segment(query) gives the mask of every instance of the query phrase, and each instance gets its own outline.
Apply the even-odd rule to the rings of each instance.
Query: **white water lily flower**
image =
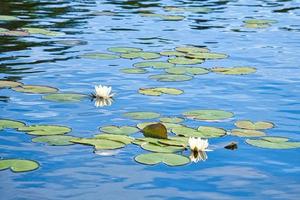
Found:
[[[109,99],[113,97],[114,95],[112,92],[111,94],[112,88],[107,86],[97,85],[99,86],[95,86],[95,93],[91,95],[95,98],[104,99]]]
[[[203,139],[195,137],[190,137],[188,141],[191,151],[195,152],[199,152],[210,151],[212,150],[207,149],[207,148],[209,144],[207,139]]]
[[[191,161],[195,163],[199,162],[200,160],[203,161],[207,160],[208,157],[205,151],[192,151],[189,158],[190,158]]]
[[[101,98],[96,98],[95,102],[95,106],[98,107],[110,106],[112,104],[113,100],[112,98],[105,99]]]

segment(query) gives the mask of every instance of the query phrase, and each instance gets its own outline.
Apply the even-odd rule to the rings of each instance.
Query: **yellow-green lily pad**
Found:
[[[0,130],[8,128],[14,129],[22,127],[26,126],[25,125],[25,123],[18,121],[7,119],[0,119]]]
[[[36,137],[32,139],[32,142],[41,143],[47,143],[48,145],[55,146],[60,146],[73,145],[74,143],[69,141],[71,141],[71,140],[76,138],[76,137],[64,135],[52,135],[48,136],[42,136]]]
[[[220,53],[214,53],[208,52],[206,53],[192,53],[187,55],[187,57],[193,58],[196,59],[223,59],[228,57],[228,55]]]
[[[244,23],[251,24],[270,24],[277,23],[277,21],[275,20],[259,19],[248,19],[250,20],[245,20]]]
[[[15,16],[5,15],[0,15],[0,21],[16,21],[21,19]]]
[[[138,92],[141,94],[146,95],[155,96],[159,96],[163,94],[175,95],[179,95],[183,93],[183,91],[175,88],[158,87],[156,88],[140,88]]]
[[[160,114],[159,113],[151,112],[127,112],[129,113],[125,113],[124,116],[129,118],[139,120],[146,119],[150,119],[159,118],[160,116]]]
[[[184,119],[179,117],[163,117],[159,118],[160,121],[164,123],[180,123],[184,121]]]
[[[193,78],[192,76],[184,75],[167,74],[160,74],[156,75],[152,75],[148,77],[151,79],[152,79],[162,82],[178,82],[191,80]]]
[[[147,137],[162,139],[167,139],[167,128],[161,123],[154,123],[156,124],[152,124],[148,125],[142,129],[143,134],[146,138]]]
[[[26,172],[36,170],[38,167],[39,169],[39,163],[36,162],[36,161],[20,159],[2,159],[4,160],[0,160],[0,170],[2,170],[9,169],[14,172]]]
[[[51,101],[62,102],[78,102],[84,99],[85,98],[89,97],[88,96],[83,94],[69,93],[57,93],[55,94],[50,94],[42,97],[43,99]]]
[[[287,138],[277,137],[277,138],[273,136],[274,137],[262,137],[259,139],[247,139],[246,142],[247,143],[253,146],[260,147],[260,148],[277,149],[285,149],[300,148],[300,142],[289,142]]]
[[[121,127],[115,126],[103,126],[105,127],[101,127],[100,130],[106,133],[112,134],[123,135],[130,135],[138,132],[139,130],[137,128],[129,126],[119,126]]]
[[[121,135],[107,134],[103,133],[105,134],[98,134],[94,136],[96,138],[110,140],[120,142],[126,144],[131,144],[132,141],[134,141],[134,138],[130,137],[126,135]]]
[[[183,151],[185,148],[184,147],[174,146],[160,145],[152,143],[144,143],[140,146],[145,150],[147,150],[152,152],[165,153],[173,153]]]
[[[172,58],[169,58],[168,61],[170,63],[180,65],[187,65],[200,64],[204,62],[204,60],[202,59],[189,58],[185,57],[176,57]]]
[[[175,47],[176,51],[187,53],[189,54],[194,53],[202,53],[209,52],[209,49],[201,47],[189,46],[184,46],[182,47],[177,47],[176,48]]]
[[[11,88],[21,86],[24,84],[19,82],[14,81],[10,81],[0,80],[0,88]]]
[[[146,69],[136,68],[123,68],[125,69],[121,69],[121,72],[129,74],[144,74],[148,72]]]
[[[235,67],[229,68],[219,67],[215,67],[217,68],[212,68],[211,71],[221,74],[230,75],[244,75],[254,73],[256,72],[256,68],[250,67]]]
[[[268,122],[262,121],[254,122],[247,120],[240,120],[242,121],[238,121],[234,124],[239,128],[243,129],[256,130],[261,130],[270,129],[274,127],[274,124],[272,122]]]
[[[104,139],[96,138],[78,138],[76,139],[72,139],[71,142],[81,144],[93,146],[97,150],[102,150],[117,149],[122,148],[126,146],[127,145],[121,142]]]
[[[249,23],[245,23],[244,26],[246,28],[257,28],[258,29],[267,28],[271,26],[270,24],[259,24]]]
[[[142,49],[133,47],[111,47],[107,49],[109,50],[107,51],[118,53],[125,53],[138,52],[142,51]]]
[[[189,158],[186,157],[181,155],[164,153],[149,153],[147,154],[142,154],[135,157],[135,161],[139,163],[149,165],[153,165],[161,163],[163,163],[169,166],[180,166],[188,164],[190,162]]]
[[[168,56],[168,57],[172,56],[181,57],[179,56],[183,57],[187,54],[181,52],[175,51],[163,51],[159,53],[163,56]]]
[[[242,137],[256,137],[265,136],[266,134],[264,132],[255,130],[239,129],[235,129],[231,130],[231,135]]]
[[[191,127],[182,126],[180,127],[176,127],[172,129],[172,132],[179,136],[190,137],[210,138],[217,137],[225,136],[226,132],[224,129],[214,127],[202,126],[197,129],[189,128]]]
[[[175,65],[167,62],[159,61],[149,61],[147,62],[139,62],[134,64],[133,66],[139,68],[146,68],[151,67],[157,69],[164,69],[169,68],[174,66]]]
[[[62,32],[53,31],[50,31],[46,29],[38,28],[23,28],[20,30],[24,30],[30,33],[31,34],[37,34],[49,36],[61,36],[66,34]]]
[[[111,60],[118,59],[121,57],[118,55],[106,53],[100,53],[94,52],[96,53],[89,53],[83,54],[81,57],[83,58],[94,59],[107,60]]]
[[[155,59],[160,57],[160,54],[159,54],[152,52],[146,52],[142,51],[144,52],[135,52],[125,53],[121,54],[122,59],[123,58],[130,59],[135,59],[140,58],[146,60]]]
[[[209,109],[206,109],[202,110],[196,110],[190,111],[183,113],[184,116],[188,118],[199,120],[208,121],[217,121],[226,119],[230,118],[234,116],[233,113],[227,111],[219,110]]]
[[[167,68],[165,71],[170,74],[185,74],[198,75],[210,73],[208,72],[210,71],[204,68],[198,67],[173,67],[171,68]]]
[[[59,90],[58,89],[53,87],[37,85],[23,85],[18,87],[12,88],[14,91],[26,93],[40,94],[55,93]]]
[[[19,127],[18,130],[24,132],[28,133],[26,134],[35,135],[43,136],[50,135],[61,135],[65,134],[69,132],[71,132],[71,130],[69,127],[56,125],[33,125],[31,126],[27,126]]]

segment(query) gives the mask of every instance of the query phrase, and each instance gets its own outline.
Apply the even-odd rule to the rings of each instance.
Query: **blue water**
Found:
[[[220,109],[234,112],[235,116],[231,121],[212,123],[188,120],[184,123],[191,126],[208,125],[230,129],[234,128],[234,121],[242,119],[271,121],[275,123],[276,127],[267,131],[268,135],[283,136],[300,141],[300,67],[299,63],[300,43],[300,2],[296,0],[239,0],[173,1],[163,0],[131,1],[77,0],[45,1],[25,0],[20,3],[10,0],[0,0],[0,15],[16,15],[25,20],[18,22],[1,22],[0,27],[14,29],[26,26],[33,26],[67,33],[60,37],[51,37],[36,35],[28,37],[0,37],[0,79],[15,80],[28,84],[48,85],[59,88],[63,92],[76,92],[90,94],[96,84],[111,85],[116,95],[114,103],[108,107],[96,108],[93,102],[86,100],[79,103],[59,103],[42,100],[40,95],[21,93],[6,89],[0,90],[0,118],[9,118],[23,121],[29,124],[58,124],[72,127],[72,135],[80,137],[88,137],[100,132],[97,128],[107,125],[135,125],[140,121],[123,118],[121,114],[132,111],[155,111],[165,116],[180,116],[182,112],[195,109]],[[208,160],[180,167],[169,167],[164,165],[148,166],[136,163],[132,158],[145,151],[134,145],[129,145],[116,156],[105,157],[94,154],[91,147],[80,145],[57,147],[31,142],[32,136],[13,130],[5,130],[0,133],[0,158],[19,158],[37,160],[41,165],[38,170],[25,173],[13,173],[9,170],[0,171],[0,199],[6,200],[65,199],[165,199],[170,200],[227,199],[300,199],[300,149],[282,150],[273,150],[257,148],[246,144],[245,139],[231,136],[209,140],[210,144],[216,145],[233,141],[238,142],[238,150],[232,151],[220,148],[208,154]],[[192,81],[167,83],[148,79],[149,75],[161,73],[161,70],[152,70],[147,74],[125,74],[118,71],[142,60],[137,59],[97,60],[78,58],[82,54],[95,51],[106,52],[107,48],[117,46],[138,47],[148,51],[161,51],[185,45],[193,45],[206,46],[214,52],[222,52],[230,55],[228,59],[208,61],[200,65],[209,68],[213,67],[252,66],[257,68],[257,73],[244,76],[229,76],[212,73],[196,76]],[[187,18],[181,21],[165,21],[155,18],[140,17],[138,10],[151,10],[157,13],[164,13],[163,6],[184,6],[189,7],[204,6],[214,9],[209,13],[179,13]],[[185,94],[177,96],[163,95],[159,97],[144,96],[136,93],[140,87],[166,86],[183,89]],[[277,23],[266,29],[245,29],[242,21],[248,18],[277,19]],[[81,45],[69,46],[58,43],[62,40],[81,40]],[[116,12],[116,16],[100,16],[93,13],[105,10]]]

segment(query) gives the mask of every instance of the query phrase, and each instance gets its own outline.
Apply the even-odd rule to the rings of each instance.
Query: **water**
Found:
[[[84,0],[39,1],[29,0],[18,2],[2,0],[0,4],[0,15],[17,15],[27,20],[0,23],[1,28],[15,29],[27,26],[45,28],[67,33],[61,37],[48,37],[37,35],[26,37],[0,37],[0,79],[21,81],[26,84],[48,85],[59,88],[62,92],[76,92],[89,94],[96,84],[111,85],[117,94],[115,101],[111,107],[96,108],[93,102],[86,100],[79,103],[63,104],[41,100],[41,95],[19,93],[6,89],[0,90],[1,117],[24,121],[28,124],[60,124],[72,127],[72,136],[89,137],[99,132],[98,128],[107,125],[134,125],[140,121],[123,118],[121,114],[131,111],[156,111],[165,116],[179,116],[182,112],[193,109],[221,109],[234,112],[235,116],[233,120],[219,123],[211,123],[187,120],[186,124],[194,126],[209,125],[232,129],[235,120],[242,119],[273,121],[277,126],[267,131],[268,135],[280,135],[300,141],[300,78],[299,58],[300,46],[300,2],[290,0],[260,0],[254,1],[242,0],[170,1],[166,0],[138,1],[104,1]],[[212,145],[234,141],[238,142],[238,150],[232,151],[221,148],[209,153],[207,161],[180,167],[170,167],[163,165],[147,166],[136,163],[133,158],[144,151],[134,145],[129,145],[117,155],[110,157],[102,157],[92,153],[92,147],[78,145],[55,147],[31,142],[31,136],[12,130],[5,130],[0,133],[0,156],[4,158],[20,158],[36,160],[42,165],[38,170],[26,173],[13,173],[8,170],[0,172],[0,183],[1,199],[11,200],[38,199],[164,199],[172,200],[181,199],[299,199],[300,191],[300,164],[299,149],[283,150],[272,150],[256,148],[246,144],[245,139],[230,136],[209,140]],[[106,52],[107,47],[126,46],[138,47],[148,51],[158,51],[170,49],[185,45],[194,45],[205,46],[215,52],[223,52],[231,56],[227,59],[206,62],[199,66],[210,67],[254,66],[259,70],[254,74],[243,76],[226,76],[212,73],[198,76],[191,81],[168,83],[148,79],[149,73],[138,75],[120,73],[120,69],[129,67],[140,60],[97,60],[78,58],[82,54],[95,51]],[[186,18],[181,21],[163,21],[156,18],[141,17],[137,11],[148,9],[163,14],[163,6],[210,7],[214,11],[209,13],[182,13]],[[185,93],[179,96],[169,96],[151,97],[138,94],[137,90],[142,87],[153,87],[166,86],[184,89]],[[275,19],[279,22],[266,29],[244,29],[242,21],[250,17],[257,18]],[[105,10],[116,12],[115,16],[101,16],[93,13]],[[61,40],[79,40],[80,44],[72,46],[61,44]],[[150,74],[158,74],[161,70],[151,70]]]

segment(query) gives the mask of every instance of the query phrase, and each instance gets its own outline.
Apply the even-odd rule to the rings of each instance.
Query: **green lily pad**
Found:
[[[58,89],[53,87],[46,86],[34,85],[23,85],[18,87],[12,88],[14,91],[26,93],[40,94],[55,93],[59,90]]]
[[[110,140],[120,142],[126,144],[131,144],[132,141],[134,141],[134,138],[130,137],[126,135],[122,135],[106,134],[98,134],[94,136],[96,138]]]
[[[50,31],[46,29],[36,28],[23,28],[20,30],[24,30],[30,33],[31,34],[37,34],[49,36],[60,36],[65,35],[65,33],[54,31]]]
[[[184,119],[183,118],[175,117],[163,117],[158,119],[160,120],[160,121],[164,123],[180,123],[184,121]]]
[[[163,139],[167,139],[167,130],[165,126],[161,123],[154,123],[156,124],[152,124],[148,125],[142,129],[143,135],[146,137],[156,138]]]
[[[150,143],[160,145],[158,142],[160,140],[156,138],[145,137],[143,138],[135,138],[133,142],[132,140],[132,144],[135,144],[140,146],[145,143]]]
[[[39,164],[35,161],[30,160],[16,159],[3,159],[5,160],[0,160],[0,170],[10,169],[11,171],[16,172],[25,172],[32,171],[38,168],[39,168]]]
[[[188,164],[190,162],[189,158],[188,158],[184,156],[175,154],[157,153],[151,153],[147,154],[142,154],[135,157],[135,161],[142,164],[151,165],[160,164],[158,163],[163,163],[169,166],[179,166]]]
[[[170,123],[164,122],[162,123],[168,130],[174,128],[174,127],[178,127],[182,126],[182,125],[174,123]],[[145,122],[141,123],[138,123],[137,126],[139,129],[142,129],[149,125],[159,123],[157,122]]]
[[[171,139],[162,139],[158,140],[158,143],[163,145],[170,146],[174,146],[184,148],[187,146],[187,143],[184,143],[183,141]]]
[[[121,54],[122,59],[123,58],[130,59],[135,59],[140,58],[146,60],[155,59],[160,57],[160,54],[159,54],[152,52],[146,52],[142,51],[144,52],[135,52],[125,53]]]
[[[18,37],[27,36],[31,35],[26,31],[18,30],[9,30],[5,32],[0,32],[0,36],[14,36]]]
[[[127,112],[129,113],[125,113],[124,116],[129,118],[138,120],[147,119],[152,119],[160,117],[160,114],[159,113],[151,112]]]
[[[52,94],[41,97],[46,100],[60,102],[78,102],[84,99],[85,98],[87,98],[87,95],[82,94],[70,93],[58,93],[56,94]]]
[[[155,96],[159,96],[163,94],[175,95],[179,95],[183,93],[183,91],[175,88],[168,88],[159,87],[155,88],[140,88],[138,92],[141,94],[146,95]]]
[[[0,21],[16,21],[21,19],[19,18],[14,16],[4,15],[0,15]]]
[[[157,69],[162,69],[169,68],[174,66],[175,65],[167,62],[157,61],[149,61],[147,62],[139,62],[134,64],[133,66],[139,68],[146,68],[151,67]]]
[[[118,55],[106,53],[87,53],[81,56],[83,58],[94,59],[107,60],[111,60],[118,59],[121,57]]]
[[[259,19],[248,19],[250,20],[245,20],[244,23],[251,24],[270,24],[277,23],[277,21],[275,20]]]
[[[209,49],[200,47],[188,46],[184,46],[182,47],[177,47],[176,48],[175,47],[176,51],[187,53],[189,54],[194,53],[202,53],[209,52]]]
[[[231,130],[231,135],[242,137],[257,137],[263,136],[267,135],[263,132],[255,130],[239,129],[235,129]]]
[[[166,74],[159,74],[157,75],[152,75],[148,77],[151,79],[152,79],[163,82],[178,82],[191,80],[194,77],[186,75],[182,75]]]
[[[71,130],[69,127],[56,125],[33,125],[31,126],[27,126],[19,127],[18,130],[24,132],[25,132],[31,135],[47,136],[52,135],[62,135],[67,133],[71,131]]]
[[[12,81],[10,81],[0,80],[0,88],[11,88],[21,86],[23,85],[23,83]]]
[[[250,67],[234,67],[230,68],[216,67],[217,68],[212,68],[211,71],[222,74],[229,75],[244,75],[254,73],[256,72],[256,68]]]
[[[167,56],[169,57],[172,56],[183,57],[187,54],[181,52],[175,51],[163,51],[159,53],[163,56]]]
[[[176,57],[172,58],[169,58],[168,61],[169,63],[181,65],[187,65],[200,64],[204,62],[204,60],[202,59],[187,58],[185,57]]]
[[[109,50],[107,51],[118,53],[127,53],[136,52],[140,52],[143,50],[139,48],[129,47],[111,47],[107,49]]]
[[[144,74],[148,72],[146,69],[134,68],[124,68],[126,69],[121,69],[121,72],[129,74]]]
[[[172,129],[172,132],[179,136],[190,137],[210,138],[217,137],[225,136],[226,132],[224,129],[214,127],[202,126],[197,129],[198,130],[189,127],[183,126],[179,127],[176,127]]]
[[[72,145],[75,143],[70,142],[71,140],[76,138],[77,137],[62,135],[51,135],[49,136],[42,136],[36,137],[32,139],[32,142],[41,143],[47,143],[48,145],[55,146],[61,146]]]
[[[144,143],[140,146],[145,150],[147,150],[152,152],[165,153],[173,153],[182,151],[186,148],[182,147],[174,146],[161,145],[150,143]]]
[[[120,126],[122,127],[114,126],[103,126],[105,127],[101,127],[100,130],[106,133],[121,135],[130,135],[138,132],[139,130],[137,128],[129,126]]]
[[[110,140],[97,138],[78,138],[76,139],[72,139],[71,142],[81,144],[93,146],[97,150],[102,150],[117,149],[122,148],[126,146],[124,143]]]
[[[7,119],[0,119],[0,130],[8,128],[14,129],[22,127],[26,126],[25,125],[25,123],[18,121]]]
[[[198,75],[210,73],[208,72],[210,71],[204,68],[196,67],[171,67],[173,68],[169,68],[165,70],[167,73],[172,74],[185,74]]]
[[[257,28],[258,29],[267,28],[271,26],[270,24],[259,24],[249,23],[245,23],[244,26],[246,28]]]
[[[160,17],[162,20],[169,21],[180,21],[184,19],[186,17],[179,15],[163,15]]]
[[[247,143],[253,146],[260,147],[260,148],[277,149],[285,149],[300,148],[300,142],[289,142],[287,138],[277,137],[279,139],[276,139],[276,137],[262,137],[259,139],[247,139],[246,142]]]
[[[192,53],[187,55],[187,57],[193,58],[196,59],[223,59],[228,57],[228,55],[220,53],[212,53],[208,52],[206,53]]]
[[[230,118],[234,116],[233,113],[226,111],[220,110],[208,109],[206,110],[196,110],[190,111],[183,113],[184,116],[188,118],[199,120],[208,121],[217,121],[226,119]]]
[[[254,123],[248,120],[240,120],[242,121],[238,121],[234,124],[239,128],[243,129],[256,130],[261,130],[270,129],[274,127],[274,124],[270,122],[260,121]]]

